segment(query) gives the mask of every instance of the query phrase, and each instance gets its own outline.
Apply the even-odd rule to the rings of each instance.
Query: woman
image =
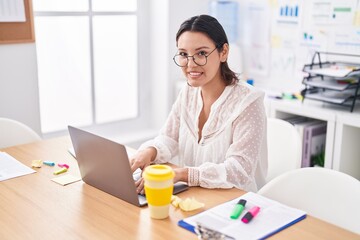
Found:
[[[182,181],[187,182],[189,186],[200,186],[206,188],[230,188],[234,187],[248,191],[255,191],[263,185],[267,170],[266,131],[266,115],[264,110],[263,99],[264,94],[258,91],[248,84],[239,82],[237,75],[229,69],[227,62],[229,51],[229,44],[225,33],[222,27],[216,19],[207,15],[200,15],[188,19],[181,25],[176,37],[178,52],[174,57],[174,61],[182,70],[187,80],[187,84],[181,92],[173,106],[165,125],[158,136],[154,139],[143,144],[137,154],[130,160],[133,172],[138,168],[142,169],[153,163],[166,163],[177,157],[177,164],[179,168],[174,168],[175,174],[174,182]],[[136,182],[138,192],[143,192],[143,178]]]

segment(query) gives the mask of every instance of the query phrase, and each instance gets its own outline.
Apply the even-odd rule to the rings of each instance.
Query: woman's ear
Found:
[[[222,51],[220,53],[220,61],[222,62],[226,62],[228,58],[229,50],[229,45],[228,43],[224,43],[223,48],[222,46]]]

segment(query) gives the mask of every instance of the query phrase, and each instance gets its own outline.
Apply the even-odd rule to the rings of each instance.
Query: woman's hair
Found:
[[[195,16],[188,19],[182,23],[176,35],[176,43],[183,32],[187,31],[204,33],[214,42],[219,52],[221,52],[225,43],[229,43],[225,32],[223,28],[219,22],[215,18],[208,15],[198,15],[200,16]],[[223,62],[220,64],[221,76],[227,86],[235,83],[239,81],[238,75],[230,69],[227,62]]]

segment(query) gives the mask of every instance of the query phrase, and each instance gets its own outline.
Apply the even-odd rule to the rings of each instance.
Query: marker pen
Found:
[[[69,169],[69,165],[65,164],[63,164],[59,163],[58,166],[62,168],[64,168],[64,167],[68,169]]]
[[[241,222],[248,223],[257,215],[260,210],[260,207],[256,206],[255,206],[249,210],[244,216],[241,220],[243,221]]]
[[[55,163],[53,162],[47,161],[42,162],[46,165],[51,166],[55,166]]]
[[[247,200],[241,199],[240,199],[233,210],[230,216],[231,219],[237,219],[240,215],[245,207],[246,201]]]
[[[54,175],[56,175],[67,172],[68,169],[65,167],[62,168],[58,170],[53,172]]]

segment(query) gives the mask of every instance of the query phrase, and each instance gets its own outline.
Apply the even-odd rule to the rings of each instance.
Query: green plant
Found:
[[[311,156],[311,166],[317,166],[324,167],[325,155],[325,151],[322,151],[322,152],[316,155]]]

